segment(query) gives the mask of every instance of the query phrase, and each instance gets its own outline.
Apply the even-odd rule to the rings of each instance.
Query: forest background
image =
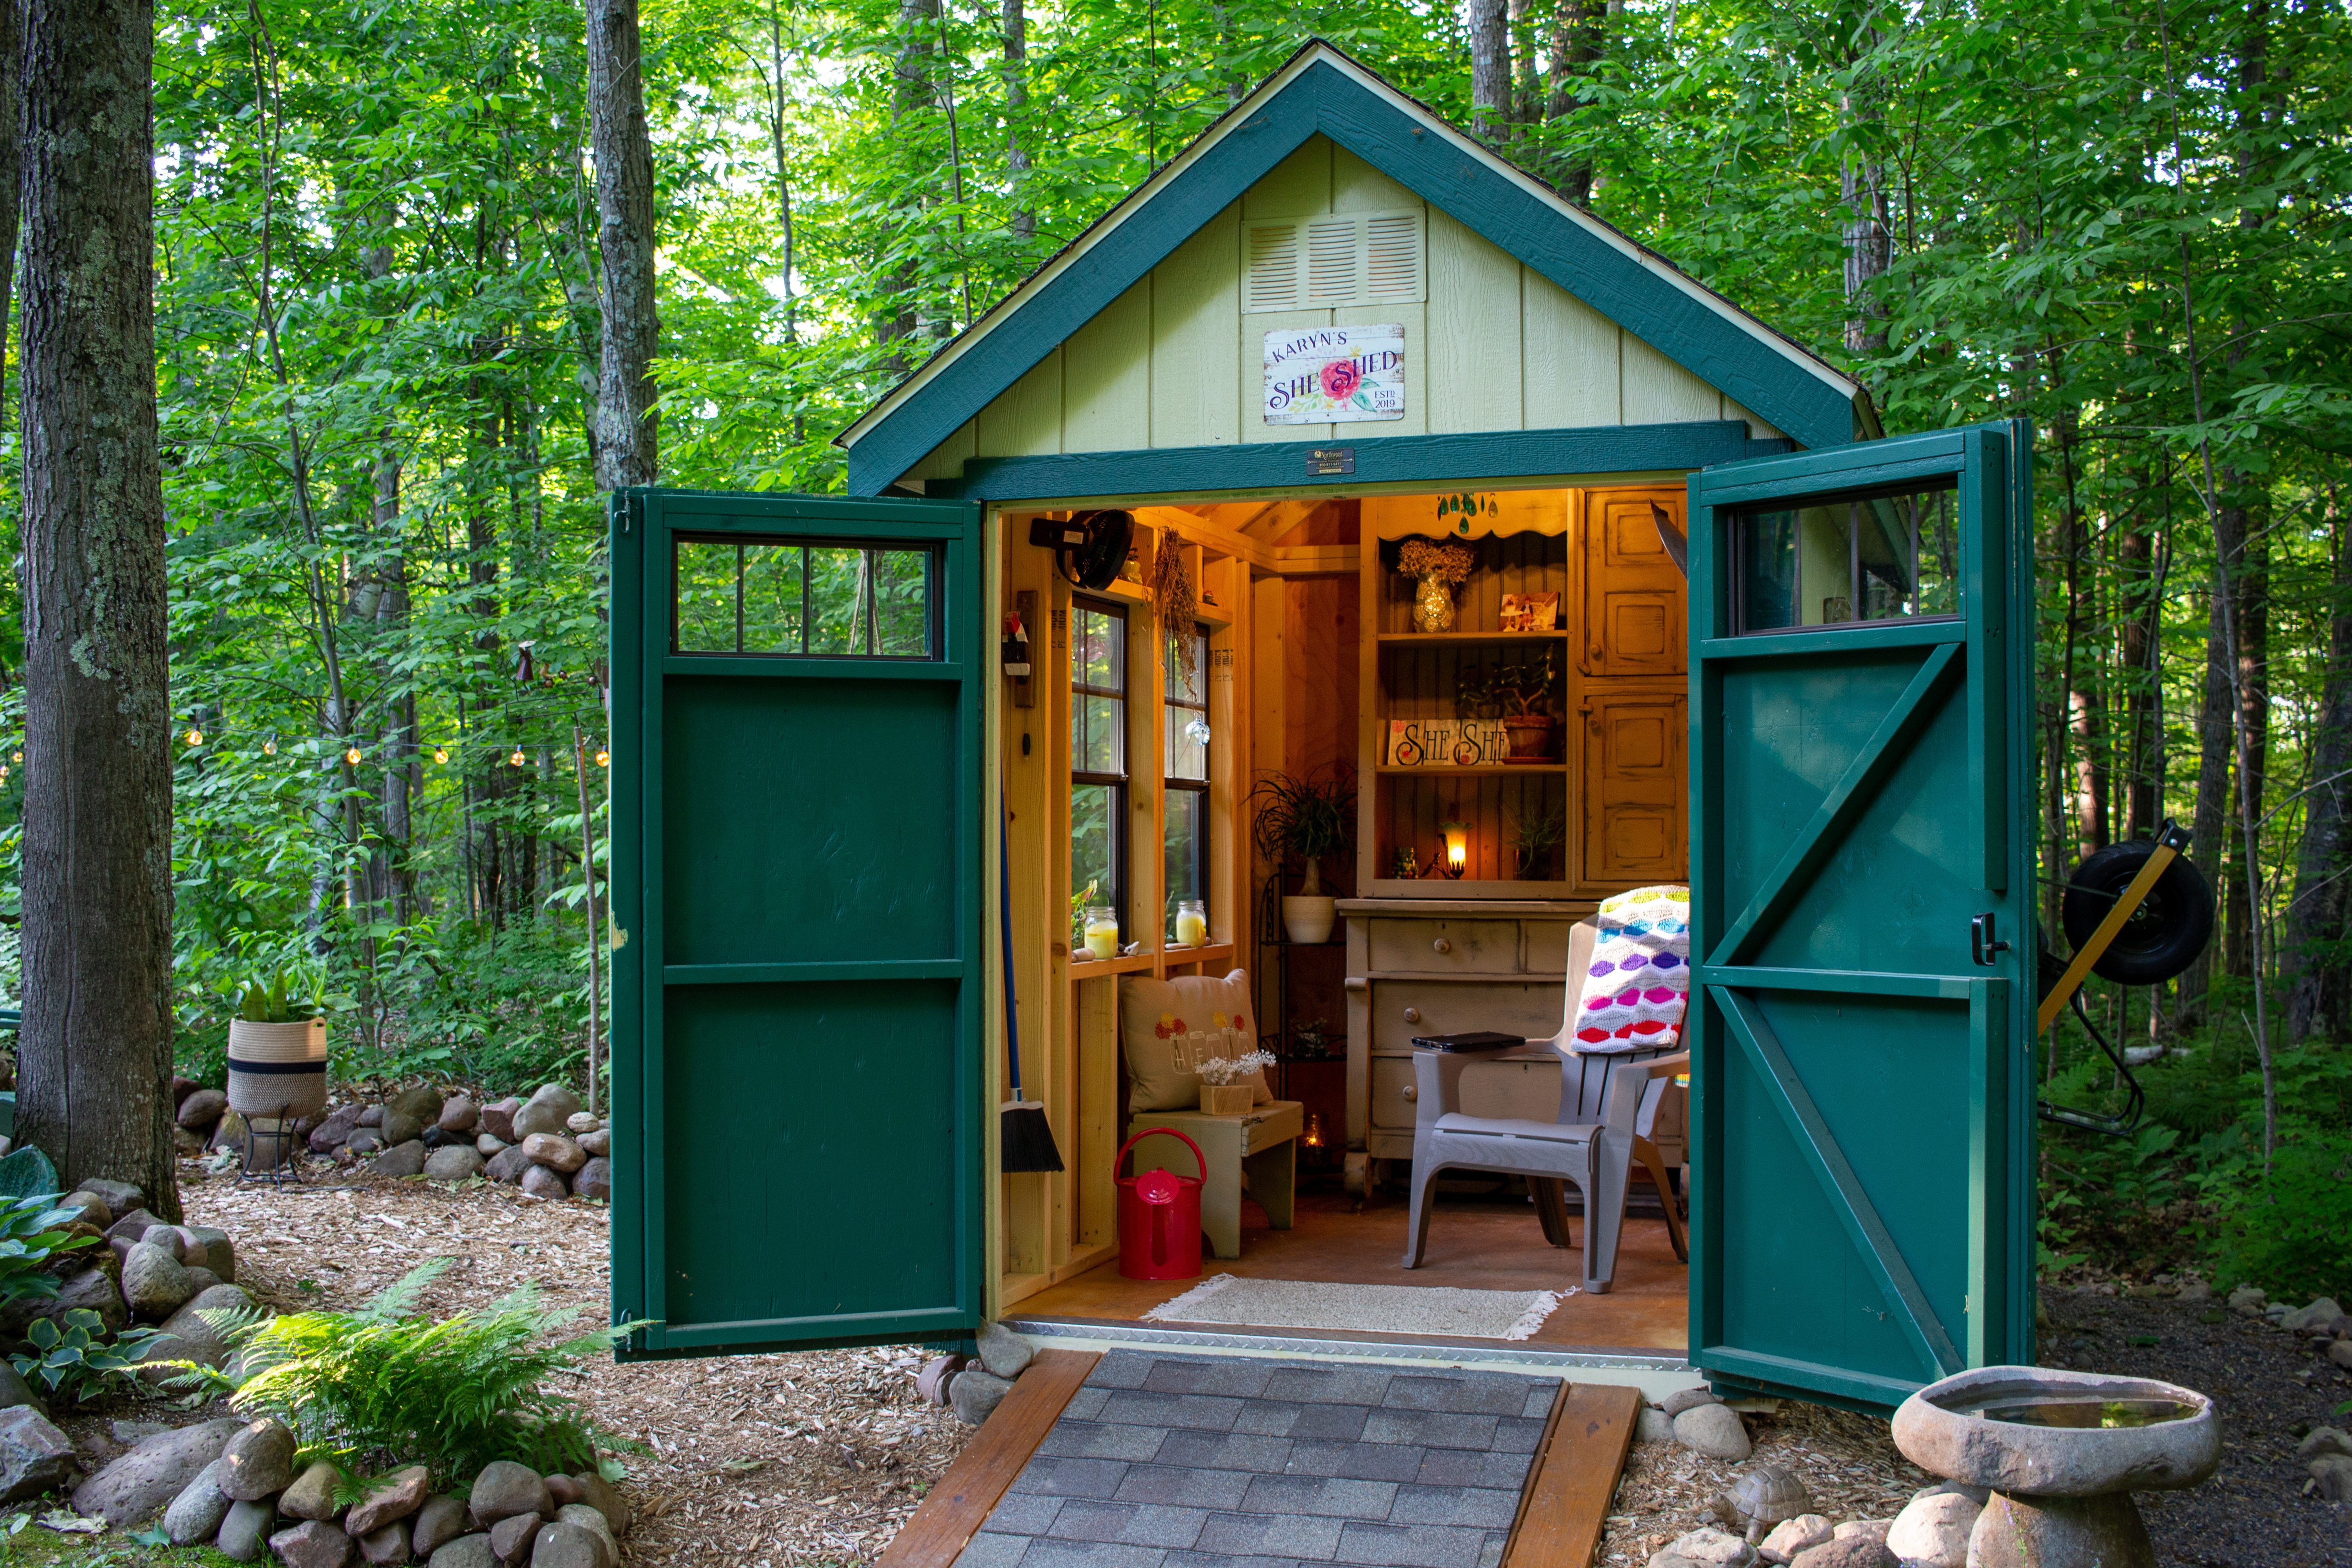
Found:
[[[1595,212],[1869,384],[1892,432],[2023,415],[2036,426],[2044,923],[2076,858],[2178,817],[2223,907],[2210,962],[2156,994],[2094,986],[2093,1014],[2146,1053],[2149,1118],[2126,1139],[2044,1128],[2044,1266],[2215,1272],[2285,1291],[2352,1288],[2352,558],[2340,495],[2351,447],[2352,27],[2341,5],[2089,0],[1786,7],[1754,0],[1351,0],[954,5],[951,0],[648,0],[643,13],[656,195],[660,482],[712,489],[837,489],[836,433],[886,388],[1140,181],[1312,34],[1330,38]],[[290,969],[332,1003],[341,1073],[429,1072],[509,1086],[583,1069],[589,996],[583,816],[602,855],[604,506],[594,481],[600,281],[582,13],[567,0],[252,0],[235,5],[166,0],[156,8],[156,287],[174,700],[177,1027],[184,1067],[217,1068],[233,984]],[[0,866],[13,867],[22,770],[21,595],[0,583]],[[2049,1058],[2051,1095],[2095,1110],[2122,1105],[2122,1076],[2069,1024]],[[0,419],[0,529],[16,552],[17,437]],[[15,994],[13,937],[0,933],[0,984]]]

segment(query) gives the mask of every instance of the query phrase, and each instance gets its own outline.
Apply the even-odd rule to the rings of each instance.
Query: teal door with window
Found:
[[[636,490],[614,497],[612,532],[614,1302],[616,1318],[655,1320],[621,1353],[642,1357],[961,1337],[982,1313],[984,894],[983,639],[979,509],[960,503]]]
[[[2021,424],[1986,426],[1721,466],[1690,478],[1694,1243],[1691,1284],[1691,1359],[1720,1384],[1883,1409],[1950,1372],[2033,1358],[2032,1017],[2034,868],[2030,784],[2032,655],[2028,435]]]

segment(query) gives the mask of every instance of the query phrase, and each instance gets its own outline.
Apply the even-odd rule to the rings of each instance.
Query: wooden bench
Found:
[[[1302,1102],[1273,1100],[1239,1116],[1213,1116],[1195,1110],[1150,1111],[1135,1115],[1129,1127],[1129,1137],[1156,1127],[1178,1128],[1199,1146],[1207,1166],[1202,1197],[1202,1226],[1214,1258],[1234,1258],[1240,1257],[1240,1205],[1244,1191],[1265,1210],[1273,1229],[1292,1228],[1297,1142],[1304,1122]],[[1195,1173],[1192,1153],[1176,1138],[1163,1136],[1144,1138],[1135,1148],[1135,1170],[1167,1169],[1187,1176]]]

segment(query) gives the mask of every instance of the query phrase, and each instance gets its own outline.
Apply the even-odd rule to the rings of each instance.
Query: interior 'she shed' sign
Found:
[[[1265,342],[1265,421],[1268,424],[1310,424],[1401,419],[1404,414],[1404,330],[1401,323],[1287,329],[1267,332]]]

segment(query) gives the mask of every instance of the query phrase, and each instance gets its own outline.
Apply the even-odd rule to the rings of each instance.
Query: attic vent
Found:
[[[1253,313],[1418,302],[1425,299],[1423,212],[1413,210],[1248,222],[1244,225],[1244,310]]]

